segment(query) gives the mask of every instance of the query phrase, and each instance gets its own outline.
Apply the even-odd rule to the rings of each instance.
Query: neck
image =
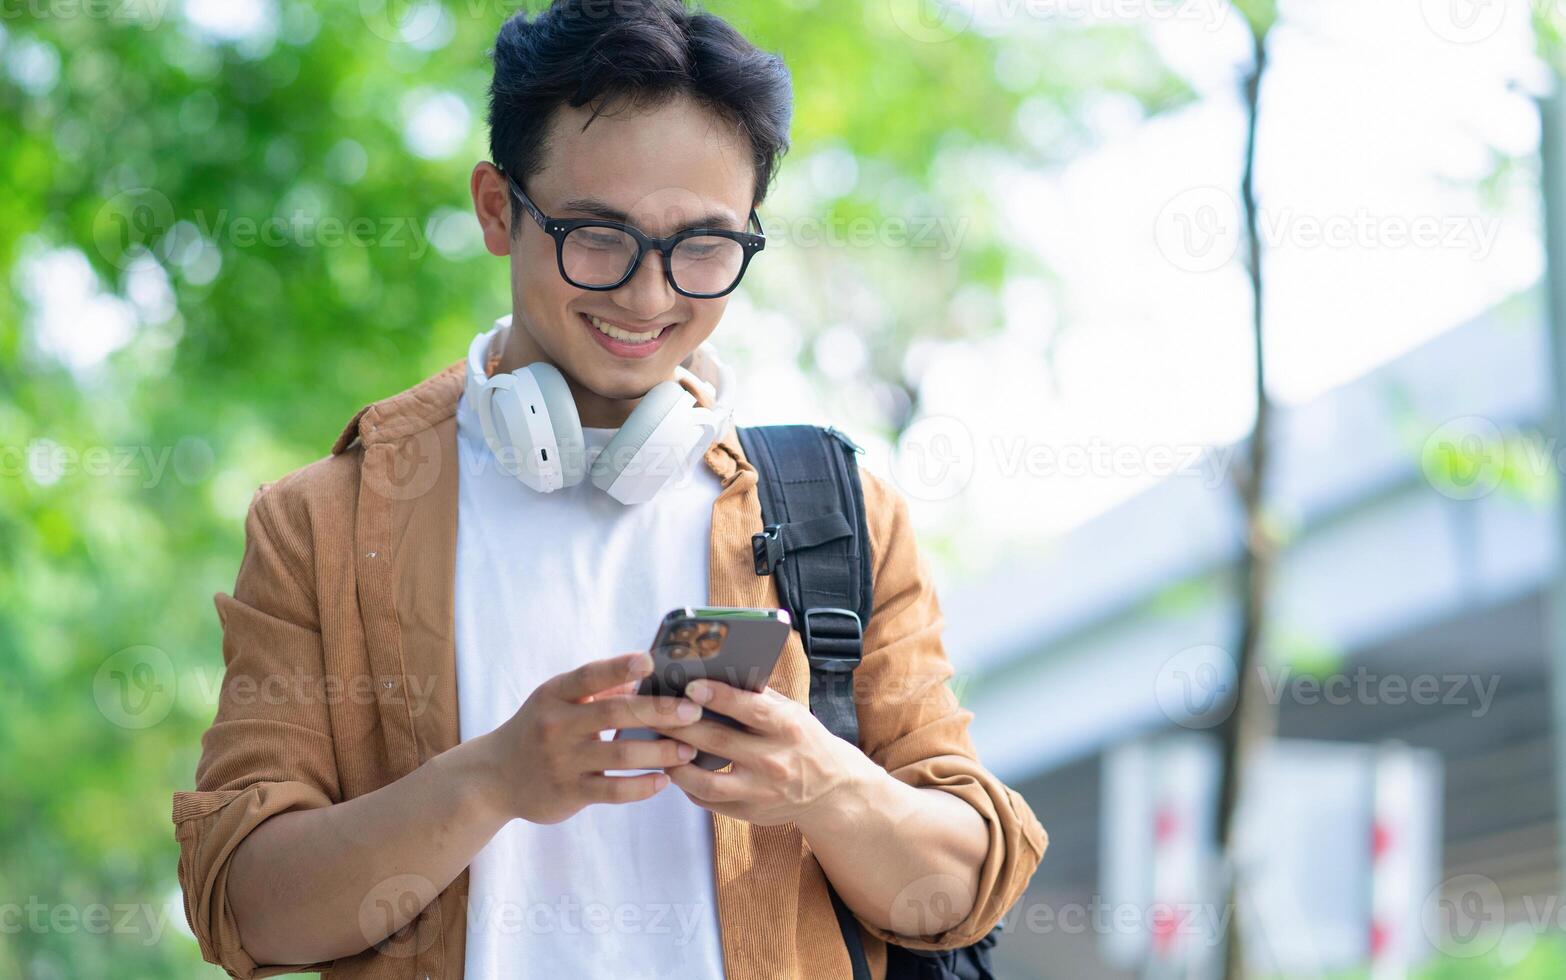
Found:
[[[620,428],[641,401],[641,397],[622,399],[605,396],[583,386],[539,347],[527,330],[517,327],[513,317],[513,326],[507,333],[507,339],[494,373],[508,373],[530,364],[543,361],[559,369],[567,384],[576,406],[581,425],[590,428]]]

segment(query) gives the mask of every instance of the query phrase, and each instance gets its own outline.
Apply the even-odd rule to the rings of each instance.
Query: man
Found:
[[[239,978],[330,967],[333,977],[850,977],[850,963],[826,889],[829,880],[859,922],[874,974],[884,973],[887,941],[933,950],[980,939],[1019,896],[1047,846],[1044,832],[1022,799],[979,765],[948,681],[940,613],[900,497],[870,474],[863,475],[876,590],[855,689],[864,751],[830,734],[808,711],[808,668],[795,635],[761,694],[713,683],[671,699],[633,693],[652,665],[644,649],[664,611],[688,605],[777,606],[773,581],[753,574],[749,537],[761,525],[756,473],[727,427],[648,500],[623,504],[596,477],[541,493],[518,477],[483,392],[520,368],[550,364],[568,391],[589,465],[661,384],[676,380],[702,410],[717,407],[709,336],[761,241],[756,208],[786,147],[792,99],[786,69],[715,17],[690,14],[678,0],[559,0],[542,15],[509,19],[497,38],[490,124],[493,162],[476,166],[470,188],[489,252],[509,258],[514,313],[476,341],[469,361],[360,412],[326,458],[258,491],[247,520],[247,547],[233,594],[216,599],[224,627],[225,685],[192,791],[174,797],[187,915],[206,956]],[[689,763],[698,748],[734,761],[717,773]],[[653,741],[606,740],[608,730],[641,727],[661,735]],[[704,706],[746,723],[742,733],[700,717]],[[257,696],[278,678],[298,679],[284,698]],[[508,439],[531,422],[511,416]]]

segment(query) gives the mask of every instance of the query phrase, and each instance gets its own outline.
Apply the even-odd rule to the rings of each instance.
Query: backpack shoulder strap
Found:
[[[758,470],[763,529],[751,538],[756,574],[775,576],[781,603],[801,633],[811,672],[810,708],[828,730],[858,746],[857,710],[853,695],[853,674],[863,653],[863,626],[869,621],[873,605],[871,556],[862,489],[856,455],[863,451],[837,429],[796,425],[738,428],[738,436],[748,460]],[[988,950],[1002,929],[999,924],[980,942],[957,951],[923,951],[888,946],[887,977],[972,977],[993,979]],[[849,954],[853,980],[870,980],[871,974],[859,927],[830,881],[826,886]]]
[[[853,695],[853,673],[862,657],[863,629],[873,605],[870,550],[863,495],[856,455],[863,451],[839,430],[806,425],[739,427],[738,434],[746,456],[758,472],[763,529],[751,538],[757,575],[774,575],[781,602],[799,631],[811,671],[810,708],[828,730],[858,746],[858,721]]]
[[[871,559],[864,501],[856,455],[864,450],[836,429],[802,425],[737,428],[745,456],[758,471],[763,529],[751,537],[756,575],[774,575],[781,603],[799,631],[810,668],[810,710],[830,732],[858,747],[859,733],[852,678],[863,654],[863,625],[869,621],[873,605]],[[850,958],[853,980],[872,980],[867,958],[855,917],[828,881],[827,890]]]

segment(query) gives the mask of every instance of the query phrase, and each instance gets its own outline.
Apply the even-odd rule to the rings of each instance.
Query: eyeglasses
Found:
[[[649,248],[662,253],[666,279],[677,293],[691,298],[716,298],[727,294],[738,286],[752,257],[766,246],[763,228],[753,208],[748,220],[756,226],[757,234],[713,228],[689,228],[664,238],[652,237],[629,225],[601,219],[559,219],[546,216],[529,198],[513,176],[506,177],[513,193],[541,228],[556,241],[559,272],[569,284],[586,290],[607,291],[619,288],[634,275]]]

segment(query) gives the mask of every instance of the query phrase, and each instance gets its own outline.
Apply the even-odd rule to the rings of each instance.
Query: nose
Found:
[[[672,308],[678,296],[669,284],[663,265],[664,257],[660,251],[648,250],[630,279],[611,294],[618,304],[644,322],[654,320]]]

